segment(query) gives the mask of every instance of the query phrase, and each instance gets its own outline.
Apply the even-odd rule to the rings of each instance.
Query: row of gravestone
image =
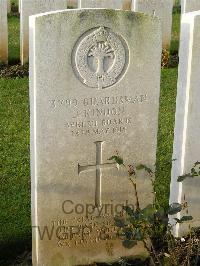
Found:
[[[62,9],[65,9],[70,6],[74,7],[87,8],[110,8],[117,9],[130,10],[147,13],[148,14],[154,14],[162,19],[163,48],[169,49],[170,45],[171,37],[172,15],[173,0],[109,0],[56,0],[19,0],[20,24],[20,56],[22,65],[28,62],[29,54],[28,52],[29,48],[29,39],[28,20],[30,15],[32,15],[44,12]],[[10,1],[4,0],[0,0],[1,7],[0,11],[2,23],[2,28],[0,28],[0,62],[6,64],[7,64],[8,60],[8,38],[7,19],[6,14],[7,14],[5,2],[10,3]]]
[[[122,244],[123,238],[114,223],[113,218],[116,213],[122,215],[122,205],[134,205],[133,190],[127,177],[127,169],[119,167],[117,163],[107,160],[117,151],[124,159],[124,163],[144,164],[153,169],[155,164],[156,156],[160,85],[160,68],[162,44],[162,25],[157,17],[129,11],[98,9],[76,9],[51,12],[31,16],[29,25],[30,37],[30,75],[31,143],[32,209],[33,243],[33,265],[84,265],[96,262],[112,262],[121,257],[145,254],[141,242],[131,249],[126,249]],[[200,11],[183,14],[181,24],[180,56],[173,159],[170,201],[180,203],[186,199],[189,205],[189,213],[194,217],[191,226],[200,225],[200,198],[199,193],[200,183],[197,177],[189,177],[183,184],[177,182],[177,177],[188,173],[194,162],[199,160],[200,155],[199,144],[200,127],[199,82],[200,60]],[[140,172],[136,182],[141,209],[152,202],[153,195],[150,177],[144,172]],[[174,226],[174,235],[179,236],[188,231],[188,224]],[[199,175],[199,164],[197,163],[197,172]]]

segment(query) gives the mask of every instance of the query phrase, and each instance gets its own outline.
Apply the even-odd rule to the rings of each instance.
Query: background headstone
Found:
[[[131,8],[131,0],[79,0],[79,8],[104,8],[119,9],[130,10]]]
[[[157,16],[161,18],[162,24],[163,47],[163,48],[168,49],[170,48],[171,37],[172,19],[173,4],[173,0],[133,0],[132,3],[132,10],[138,12],[148,13],[148,14]]]
[[[67,9],[67,0],[21,0],[20,5],[20,50],[21,64],[23,65],[28,62],[29,56],[29,16],[32,15],[49,11],[53,11],[58,10]]]
[[[200,10],[200,1],[198,0],[181,0],[181,11],[182,15],[184,13],[196,11]]]
[[[89,264],[95,261],[114,261],[124,256],[140,254],[144,252],[141,242],[131,250],[123,248],[122,239],[115,240],[117,229],[113,224],[113,216],[122,209],[122,205],[134,203],[134,191],[125,168],[118,168],[116,164],[108,160],[117,151],[124,159],[124,163],[144,163],[151,168],[155,166],[156,154],[160,83],[161,45],[161,24],[158,18],[129,11],[94,9],[77,9],[38,15],[30,17],[30,90],[31,112],[31,156],[32,178],[32,214],[33,236],[33,262],[37,265],[72,265]],[[142,208],[152,202],[153,195],[150,177],[143,170],[138,177],[138,190]],[[45,235],[42,241],[38,230],[43,231],[45,225],[52,233],[52,239],[48,240]],[[111,206],[107,210],[103,209],[101,215],[98,210],[106,206]],[[90,214],[86,214],[86,206],[90,206]],[[91,210],[91,205],[96,207]]]
[[[195,162],[200,161],[200,145],[199,141],[200,131],[200,103],[199,105],[200,93],[199,87],[200,81],[200,51],[199,47],[200,39],[200,12],[193,12],[182,15],[180,45],[180,50],[179,55],[180,59],[179,64],[178,85],[176,109],[176,115],[175,128],[174,143],[172,173],[170,202],[178,202],[182,203],[184,199],[188,202],[189,208],[189,213],[182,211],[181,215],[192,215],[194,219],[190,222],[191,226],[200,226],[200,195],[199,191],[200,185],[200,181],[199,177],[187,178],[182,183],[178,183],[177,180],[178,176],[189,173]],[[180,236],[188,232],[189,231],[188,224],[179,225],[177,224],[174,231],[175,235]]]
[[[78,0],[68,0],[67,7],[70,8],[78,8]]]
[[[1,0],[0,3],[0,64],[7,64],[8,62],[8,32],[7,15],[7,0]]]

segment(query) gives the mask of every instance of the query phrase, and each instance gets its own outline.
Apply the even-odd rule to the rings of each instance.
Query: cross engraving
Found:
[[[93,143],[97,144],[96,145],[96,164],[94,165],[90,165],[82,166],[78,164],[78,174],[82,173],[80,172],[91,171],[96,171],[96,179],[95,198],[95,207],[97,208],[101,207],[101,193],[102,185],[101,181],[102,175],[102,169],[110,169],[117,168],[118,170],[118,164],[116,163],[103,163],[102,160],[102,148],[104,141],[98,141]]]

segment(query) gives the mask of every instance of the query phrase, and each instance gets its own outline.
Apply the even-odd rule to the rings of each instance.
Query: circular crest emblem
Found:
[[[111,31],[109,28],[101,27],[92,29],[85,33],[81,37],[77,42],[74,48],[72,58],[75,72],[76,76],[80,79],[82,83],[90,87],[99,89],[103,89],[111,86],[121,79],[125,72],[126,71],[129,59],[128,47],[124,39],[120,36]]]

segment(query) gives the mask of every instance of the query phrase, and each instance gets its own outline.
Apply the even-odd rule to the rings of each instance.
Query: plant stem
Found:
[[[200,249],[200,241],[199,241],[197,250],[197,254],[195,260],[195,265],[193,266],[197,266],[198,264],[199,257]]]
[[[138,198],[137,186],[135,182],[130,178],[131,183],[132,182],[134,188],[136,203],[136,210],[140,210],[139,197]]]
[[[151,249],[150,249],[145,241],[146,240],[141,241],[143,242],[144,246],[148,252],[150,257],[151,264],[154,266],[156,266],[155,261],[154,263],[154,258],[152,257],[152,253]]]
[[[159,265],[162,266],[162,265],[159,258],[156,253],[154,246],[151,239],[149,238],[151,246],[154,256],[156,259]]]

